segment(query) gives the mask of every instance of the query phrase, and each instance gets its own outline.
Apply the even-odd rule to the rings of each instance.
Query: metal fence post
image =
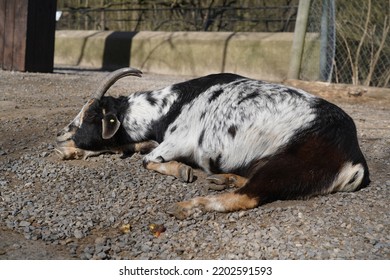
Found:
[[[332,78],[332,74],[334,62],[336,37],[335,39],[335,11],[334,0],[322,0],[321,26],[321,31],[320,64],[320,80],[323,81],[330,82]]]
[[[297,18],[294,33],[294,37],[291,51],[290,66],[289,64],[288,79],[298,79],[300,71],[301,63],[303,53],[305,37],[308,19],[310,4],[310,0],[300,0],[299,2]]]

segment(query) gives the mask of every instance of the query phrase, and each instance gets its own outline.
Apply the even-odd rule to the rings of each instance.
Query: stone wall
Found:
[[[220,72],[232,72],[255,78],[274,81],[280,81],[286,79],[290,58],[290,50],[293,38],[293,33],[244,33],[222,32],[137,32],[89,31],[57,31],[55,46],[55,66],[76,66],[84,68],[94,68],[110,70],[127,66],[135,67],[145,72],[167,74],[197,76]],[[305,67],[303,75],[310,80],[317,80],[319,75],[319,41],[318,34],[308,34],[305,46],[305,51],[310,50],[310,55],[305,58]]]

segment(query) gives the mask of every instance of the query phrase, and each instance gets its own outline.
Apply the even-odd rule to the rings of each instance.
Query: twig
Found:
[[[363,34],[360,40],[358,47],[356,51],[354,66],[353,70],[352,71],[353,73],[352,82],[355,86],[356,85],[359,83],[359,64],[360,52],[364,42],[366,36],[368,32],[368,27],[371,15],[371,0],[368,0],[368,7],[366,20],[365,22]]]
[[[369,72],[364,83],[365,86],[369,86],[370,83],[377,63],[380,57],[380,55],[385,45],[386,39],[390,30],[389,18],[386,15],[385,17],[384,24],[384,28],[383,28],[381,41],[377,50],[375,53],[374,57],[371,59],[370,64]]]
[[[346,47],[347,51],[348,59],[350,63],[351,67],[351,69],[353,73],[354,65],[354,64],[350,47],[349,48],[348,42],[345,36],[342,31],[342,28],[338,28],[340,36],[342,39]],[[353,81],[353,76],[354,76],[352,72],[352,81]]]

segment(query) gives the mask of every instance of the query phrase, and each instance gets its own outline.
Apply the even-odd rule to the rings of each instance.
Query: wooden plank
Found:
[[[15,20],[14,22],[15,3],[17,3],[13,0],[8,0],[6,1],[5,10],[5,16],[4,41],[3,64],[3,69],[8,70],[12,70],[13,58],[13,54],[14,32],[14,28]]]
[[[0,65],[2,69],[9,70],[40,72],[53,72],[54,53],[55,25],[56,0],[0,0]]]
[[[0,69],[4,68],[3,67],[4,48],[4,44],[5,28],[5,10],[6,0],[0,0]]]
[[[13,55],[13,65],[12,69],[19,71],[27,71],[25,62],[26,60],[26,44],[27,22],[27,15],[29,0],[17,0],[15,4],[15,14],[14,12],[15,18],[14,32]]]

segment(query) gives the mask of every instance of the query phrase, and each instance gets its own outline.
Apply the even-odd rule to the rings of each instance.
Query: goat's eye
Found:
[[[110,119],[110,123],[115,123],[115,119]]]

